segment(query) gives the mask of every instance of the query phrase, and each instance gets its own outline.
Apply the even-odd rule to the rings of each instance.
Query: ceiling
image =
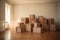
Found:
[[[46,2],[57,2],[59,0],[7,0],[11,3],[16,4],[28,3],[35,3]]]

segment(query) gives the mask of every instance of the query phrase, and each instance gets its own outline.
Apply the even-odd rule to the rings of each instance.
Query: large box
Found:
[[[42,25],[45,24],[47,24],[47,19],[42,16],[39,16],[39,20]]]
[[[55,24],[55,22],[54,18],[50,18],[49,20],[48,18],[48,23],[51,24]]]
[[[46,31],[49,31],[49,26],[46,24],[41,27]]]
[[[26,32],[31,32],[31,28],[30,24],[26,24]]]
[[[33,30],[34,33],[41,33],[41,27],[34,27]]]
[[[26,24],[26,32],[31,32],[31,24],[29,23],[30,24]]]
[[[51,24],[50,27],[50,31],[56,31],[56,25],[55,24]]]
[[[25,27],[24,23],[20,23],[20,27],[22,33],[23,32],[25,31]]]
[[[26,24],[26,31],[31,32],[33,32],[33,27],[37,27],[37,23],[28,23],[30,24]]]
[[[29,24],[27,23],[29,23],[29,18],[25,18],[25,23]]]

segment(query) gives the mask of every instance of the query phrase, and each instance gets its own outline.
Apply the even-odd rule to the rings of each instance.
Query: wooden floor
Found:
[[[20,33],[8,31],[4,32],[0,32],[0,40],[60,40],[60,32],[45,32],[41,34],[37,33],[33,33],[29,32],[31,33],[28,32]]]

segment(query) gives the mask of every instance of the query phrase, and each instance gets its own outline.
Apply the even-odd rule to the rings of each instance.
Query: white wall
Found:
[[[15,27],[18,20],[18,18],[28,17],[30,14],[35,14],[37,16],[43,16],[47,18],[56,18],[56,3],[52,3],[46,2],[48,3],[34,3],[24,4],[14,5],[14,25]]]
[[[60,31],[60,2],[58,2],[57,5],[57,27]]]
[[[10,17],[10,28],[13,29],[14,24],[13,26],[14,18],[14,8],[13,4],[9,4],[11,5],[11,10],[10,14],[11,12]]]

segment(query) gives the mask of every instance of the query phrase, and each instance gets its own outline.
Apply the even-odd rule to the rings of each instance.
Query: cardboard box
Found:
[[[27,26],[27,31],[30,32],[31,32],[31,24],[30,22]]]
[[[56,31],[56,25],[55,24],[51,24],[50,27],[50,31]]]
[[[40,22],[43,26],[43,24],[47,24],[47,19],[42,16],[40,16],[39,19]]]
[[[37,23],[34,23],[34,27],[37,27]]]
[[[49,20],[48,18],[48,23],[51,24],[55,24],[55,22],[54,18],[50,18]]]
[[[47,19],[43,20],[40,22],[43,28],[47,29],[48,27],[47,20],[45,20]]]
[[[30,23],[34,23],[36,19],[35,20],[35,15],[30,15],[29,17],[29,21]]]
[[[29,18],[26,18],[25,21],[25,23],[29,23]]]
[[[21,32],[21,31],[20,27],[16,27],[16,32]]]
[[[36,23],[40,23],[39,18],[36,18]]]
[[[25,31],[25,27],[24,23],[20,23],[20,27],[22,33],[23,32]]]
[[[39,21],[41,21],[45,18],[42,16],[40,16],[38,17]]]
[[[33,30],[34,33],[41,33],[41,27],[34,27]]]
[[[24,23],[20,23],[20,28],[24,27]]]

